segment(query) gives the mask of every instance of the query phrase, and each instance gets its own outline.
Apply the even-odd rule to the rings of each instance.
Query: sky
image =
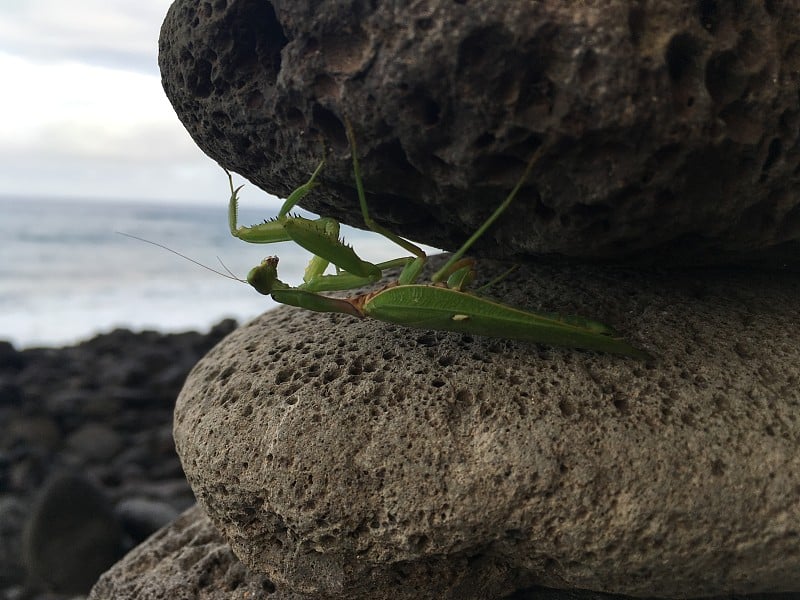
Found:
[[[227,180],[215,162],[201,153],[181,124],[162,90],[157,62],[159,29],[172,0],[0,0],[0,75],[4,90],[0,97],[0,196],[28,196],[89,199],[164,200],[209,204],[227,200]]]

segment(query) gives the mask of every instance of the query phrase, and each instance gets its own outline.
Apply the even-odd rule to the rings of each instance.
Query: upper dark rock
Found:
[[[682,0],[650,4],[635,0],[591,0],[561,3],[427,0],[380,3],[363,0],[175,0],[161,32],[159,59],[165,91],[190,134],[208,155],[272,193],[283,196],[305,181],[323,156],[327,158],[320,188],[303,203],[308,209],[361,226],[344,126],[346,117],[354,123],[372,214],[396,233],[449,250],[461,243],[509,192],[537,146],[546,149],[517,202],[476,248],[480,254],[521,258],[554,253],[582,259],[684,266],[729,263],[800,267],[800,3],[782,0],[758,1]]]

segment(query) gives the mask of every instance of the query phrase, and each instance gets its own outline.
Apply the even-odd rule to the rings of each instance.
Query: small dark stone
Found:
[[[228,318],[221,321],[213,326],[206,337],[206,341],[209,346],[204,350],[208,350],[226,336],[236,329],[238,325],[236,320]]]
[[[25,362],[23,354],[16,350],[14,346],[9,342],[4,340],[0,340],[0,371],[5,370],[17,371],[23,368]]]
[[[27,448],[37,448],[49,451],[53,450],[61,442],[61,432],[53,419],[47,416],[24,416],[11,419],[7,426],[5,434],[0,442],[0,447],[11,447],[15,445]]]
[[[188,373],[195,361],[191,361],[193,364],[172,364],[168,366],[154,377],[153,384],[156,388],[164,390],[179,390],[185,380]]]
[[[18,407],[22,404],[24,396],[22,388],[16,383],[4,377],[0,377],[0,408],[5,407]]]
[[[16,458],[12,461],[7,470],[7,490],[22,494],[30,494],[32,490],[36,489],[47,476],[48,469],[52,467],[47,457],[40,448],[22,446],[19,450]]]
[[[160,479],[165,479],[181,477],[184,475],[181,463],[177,456],[176,456],[160,461],[151,468],[148,472],[153,478]]]
[[[83,390],[66,388],[59,388],[52,391],[47,397],[45,403],[48,413],[52,415],[61,415],[72,414],[78,412],[83,412],[83,406],[86,400],[87,393]]]
[[[119,387],[115,385],[109,388],[107,393],[113,401],[121,402],[125,407],[134,408],[144,407],[153,404],[159,404],[153,393],[148,387]]]
[[[129,445],[122,449],[114,458],[112,465],[113,470],[119,471],[131,465],[147,465],[151,464],[151,459],[149,449],[134,440],[129,440]]]
[[[66,448],[87,461],[98,462],[110,460],[118,453],[124,444],[122,437],[115,431],[106,425],[99,423],[87,423],[69,435],[66,441]]]
[[[123,531],[106,496],[85,477],[78,475],[60,475],[51,480],[41,491],[29,517],[23,536],[23,551],[29,575],[45,587],[57,592],[79,594],[87,593],[98,577],[121,557],[123,550]]]
[[[20,558],[19,550],[22,524],[26,514],[26,507],[20,498],[10,495],[0,496],[0,588],[24,581],[24,570]]]

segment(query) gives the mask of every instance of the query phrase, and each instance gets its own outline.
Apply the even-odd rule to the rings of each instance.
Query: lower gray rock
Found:
[[[179,518],[132,551],[102,576],[91,590],[88,600],[266,600],[303,600],[302,596],[279,592],[266,576],[250,572],[235,556],[199,507],[193,507],[184,512]]]
[[[126,532],[137,542],[141,541],[159,529],[167,525],[178,516],[178,512],[173,506],[166,502],[137,497],[122,500],[115,508],[115,512]]]
[[[650,274],[562,265],[543,265],[520,270],[491,290],[496,296],[512,304],[592,317],[618,327],[627,339],[655,355],[649,364],[606,355],[412,329],[346,317],[279,308],[234,333],[207,355],[191,373],[176,406],[174,439],[196,497],[244,563],[279,585],[314,598],[493,599],[530,585],[674,598],[800,590],[800,275],[727,271]],[[485,260],[478,265],[487,276],[501,272],[503,267]]]
[[[535,587],[510,595],[504,600],[657,600],[652,598],[648,599],[638,597],[609,594],[584,590],[559,590],[548,588]],[[778,594],[754,594],[750,595],[736,594],[729,594],[707,598],[704,600],[800,600],[800,593]]]
[[[134,550],[102,576],[90,593],[88,600],[309,600],[318,596],[307,596],[278,590],[270,580],[247,569],[238,559],[201,509],[193,507],[156,535]],[[630,597],[578,590],[560,590],[536,587],[514,593],[504,600],[631,600]],[[749,596],[724,596],[725,600],[798,600],[799,594],[764,594]],[[325,600],[344,600],[350,597],[345,593]],[[421,595],[418,600],[439,600],[435,596]],[[376,594],[371,600],[391,599]],[[480,600],[493,600],[488,595]]]

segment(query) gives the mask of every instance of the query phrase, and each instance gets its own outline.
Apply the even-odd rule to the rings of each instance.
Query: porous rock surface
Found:
[[[200,509],[195,506],[189,509],[168,526],[162,529],[136,548],[100,578],[91,591],[88,600],[220,600],[224,599],[273,600],[304,600],[301,596],[279,593],[266,576],[252,573],[237,559]]]
[[[307,178],[324,155],[323,186],[303,203],[312,210],[361,227],[344,126],[347,116],[355,126],[372,213],[395,232],[449,250],[465,239],[512,188],[535,148],[544,143],[545,151],[507,218],[476,247],[486,256],[558,253],[584,259],[679,265],[747,263],[771,266],[800,265],[800,4],[794,0],[680,0],[648,3],[637,0],[587,0],[579,2],[519,2],[428,0],[377,2],[359,0],[175,0],[161,32],[159,61],[166,93],[193,139],[209,156],[272,193],[284,197]]]
[[[626,337],[655,355],[649,364],[612,356],[419,330],[285,308],[267,314],[227,338],[195,366],[176,404],[175,443],[196,497],[242,561],[280,586],[316,598],[495,598],[532,584],[646,596],[682,597],[800,591],[800,345],[800,275],[718,271],[662,274],[544,264],[512,275],[491,291],[506,301],[531,308],[590,316],[618,327]],[[501,268],[485,260],[480,266],[487,275]]]
[[[100,578],[92,590],[87,600],[312,600],[309,596],[280,590],[265,576],[252,572],[241,563],[204,513],[197,507],[192,507],[168,526],[144,542]],[[505,600],[631,600],[630,597],[579,590],[563,590],[535,587],[514,593]],[[744,595],[726,595],[724,600],[797,600],[797,596],[788,594]],[[385,600],[380,596],[375,594],[371,600]],[[345,596],[338,596],[329,600],[342,600]],[[424,595],[418,600],[428,600]]]

